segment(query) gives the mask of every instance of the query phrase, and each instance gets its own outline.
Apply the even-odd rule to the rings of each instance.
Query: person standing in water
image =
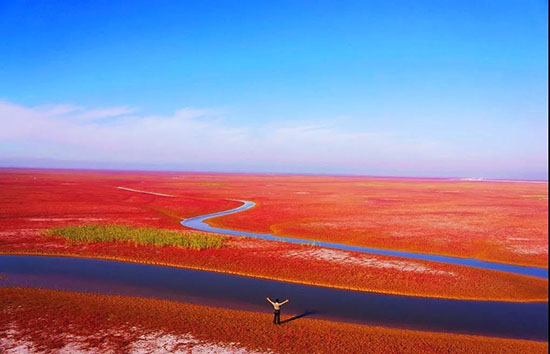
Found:
[[[279,299],[277,299],[274,301],[273,301],[268,297],[266,297],[266,300],[272,304],[274,311],[274,318],[273,323],[276,324],[280,324],[280,307],[288,302],[290,301],[288,299],[282,302],[279,302]]]

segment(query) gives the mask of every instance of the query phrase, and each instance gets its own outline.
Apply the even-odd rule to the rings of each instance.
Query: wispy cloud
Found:
[[[120,107],[89,109],[71,105],[54,105],[35,107],[28,107],[0,100],[0,140],[0,158],[6,160],[42,159],[120,164],[126,166],[152,164],[182,168],[198,168],[243,171],[266,171],[395,174],[423,175],[439,170],[451,175],[462,174],[455,165],[462,161],[452,146],[440,141],[427,140],[394,132],[367,131],[341,127],[341,119],[321,122],[287,122],[283,124],[269,124],[253,127],[234,125],[224,119],[222,114],[210,109],[185,108],[168,115],[145,115],[132,108]],[[480,155],[476,161],[471,161],[469,168],[488,162]]]
[[[45,116],[52,117],[61,118],[84,121],[97,120],[101,119],[112,118],[128,115],[137,111],[135,108],[125,106],[104,108],[88,109],[79,106],[67,104],[63,104],[61,105],[45,105],[32,108],[32,110]]]

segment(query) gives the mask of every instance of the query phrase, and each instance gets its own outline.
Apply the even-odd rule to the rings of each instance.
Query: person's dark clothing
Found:
[[[274,310],[274,318],[273,323],[276,324],[280,324],[280,310]]]

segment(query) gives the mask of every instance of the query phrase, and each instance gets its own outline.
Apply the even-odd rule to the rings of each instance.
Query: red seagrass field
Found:
[[[397,294],[433,297],[526,301],[547,300],[547,280],[454,265],[273,242],[239,237],[229,237],[223,248],[198,251],[177,248],[104,242],[81,244],[44,236],[44,231],[54,227],[94,224],[119,224],[181,230],[180,219],[233,208],[241,204],[233,199],[253,200],[258,205],[247,211],[215,219],[211,222],[224,227],[320,240],[392,249],[401,249],[545,266],[548,249],[546,184],[336,177],[169,173],[107,172],[4,169],[0,175],[1,189],[0,252],[73,255],[158,263],[334,287]],[[269,261],[276,256],[277,263]]]
[[[449,255],[525,265],[548,266],[548,183],[504,181],[471,181],[440,179],[420,179],[257,175],[169,173],[87,173],[75,171],[56,172],[38,171],[31,173],[20,170],[5,170],[2,174],[4,208],[13,203],[7,211],[14,216],[50,214],[72,210],[74,214],[98,214],[104,220],[128,219],[129,214],[139,224],[178,228],[179,219],[211,212],[224,210],[241,204],[230,199],[244,199],[256,202],[257,206],[246,212],[220,217],[208,223],[229,228],[355,245]],[[168,194],[178,198],[168,198],[116,189],[122,187]],[[63,200],[78,195],[85,196],[76,203]],[[55,197],[40,199],[41,194],[54,193]],[[26,189],[32,188],[33,193],[18,193]],[[116,203],[115,209],[105,203]]]
[[[224,216],[211,223],[225,227],[356,245],[467,257],[518,264],[548,266],[548,183],[504,181],[474,181],[439,179],[371,178],[351,177],[310,177],[294,176],[276,177],[254,176],[211,177],[213,186],[217,183],[218,191],[240,198],[254,200],[259,205],[248,212]]]

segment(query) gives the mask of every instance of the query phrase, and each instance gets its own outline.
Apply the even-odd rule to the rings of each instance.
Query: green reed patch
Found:
[[[210,248],[220,248],[225,240],[225,236],[205,233],[167,230],[148,227],[134,227],[122,225],[84,225],[80,226],[72,226],[48,229],[47,235],[61,237],[77,242],[132,242],[136,244],[142,244],[160,246],[173,246],[198,250]]]

